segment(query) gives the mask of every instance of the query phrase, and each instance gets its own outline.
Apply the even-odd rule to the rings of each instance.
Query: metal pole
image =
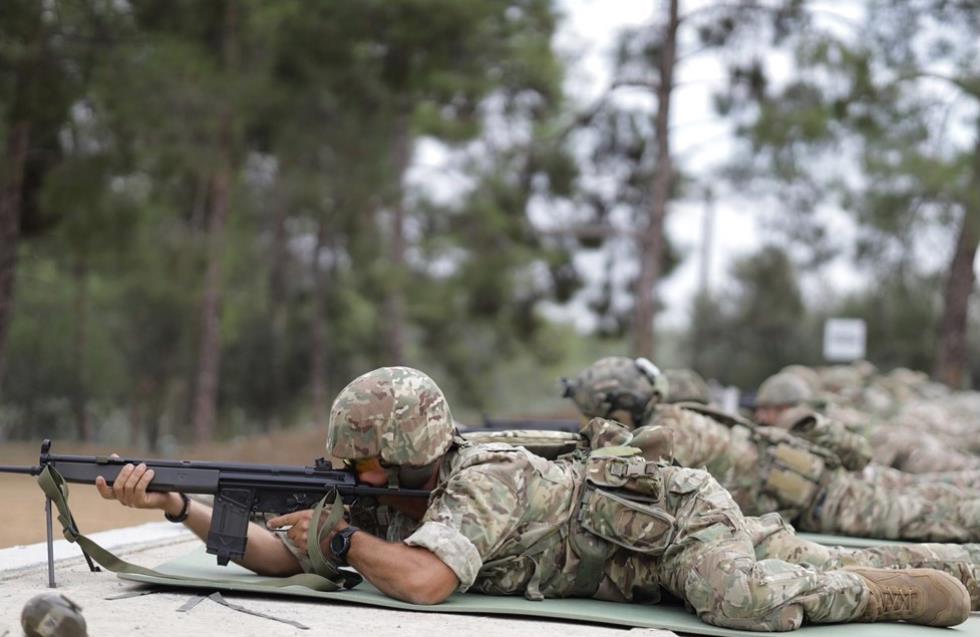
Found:
[[[46,498],[45,508],[46,520],[47,542],[47,551],[49,588],[56,588],[56,584],[54,576],[53,536],[52,521],[52,499]]]

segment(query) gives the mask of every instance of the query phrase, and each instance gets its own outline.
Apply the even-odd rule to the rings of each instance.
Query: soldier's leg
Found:
[[[800,538],[789,524],[775,513],[755,518],[746,518],[755,549],[756,559],[778,559],[823,570],[836,570],[848,566],[860,566],[880,568],[931,568],[948,573],[964,584],[970,594],[972,610],[980,610],[980,544],[947,544],[927,543],[903,545],[884,545],[862,549],[826,546]]]
[[[796,521],[796,527],[802,530],[826,533],[838,533],[859,537],[949,542],[980,542],[980,499],[959,500],[931,498],[901,489],[888,489],[841,470],[833,470],[825,476],[820,491]]]
[[[730,496],[714,479],[702,472],[669,467],[670,475],[666,482],[668,507],[675,518],[674,540],[663,555],[660,571],[664,588],[686,600],[704,621],[721,626],[750,630],[785,631],[799,627],[804,620],[815,623],[851,622],[861,617],[870,597],[868,585],[860,576],[846,571],[823,572],[779,560],[756,560],[752,541],[741,513]]]
[[[914,488],[918,492],[929,497],[943,497],[952,491],[960,499],[971,497],[980,497],[980,469],[968,469],[914,474],[875,464],[870,464],[859,474],[863,479],[887,488]]]
[[[951,471],[980,468],[980,457],[971,453],[965,453],[934,435],[922,431],[920,427],[896,427],[879,426],[871,434],[871,441],[876,461],[910,473],[922,473]]]

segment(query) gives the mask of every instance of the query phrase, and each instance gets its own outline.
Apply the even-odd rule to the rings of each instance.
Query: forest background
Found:
[[[868,358],[883,370],[906,365],[957,387],[977,387],[980,375],[976,255],[980,234],[980,8],[951,0],[867,1],[858,14],[807,1],[652,2],[654,19],[621,31],[602,95],[588,100],[568,89],[571,60],[554,43],[569,3],[546,0],[367,0],[332,2],[233,0],[4,0],[0,22],[0,441],[58,437],[164,449],[182,442],[323,426],[333,394],[356,375],[379,365],[406,364],[426,369],[444,387],[460,421],[478,424],[483,414],[536,416],[566,413],[555,380],[606,354],[647,355],[663,367],[693,367],[706,376],[749,389],[787,363],[821,364],[820,334],[827,316],[862,317],[868,324]],[[682,326],[661,324],[661,290],[685,255],[666,222],[717,202],[743,208],[768,230],[756,251],[738,258],[725,281],[699,287]],[[713,95],[715,117],[730,129],[724,160],[705,165],[676,152],[672,126],[689,59],[716,59],[728,79]],[[800,279],[843,260],[856,281],[811,292]],[[451,159],[446,175],[417,170],[425,147]],[[828,207],[846,216],[855,231],[844,238],[825,221]]]

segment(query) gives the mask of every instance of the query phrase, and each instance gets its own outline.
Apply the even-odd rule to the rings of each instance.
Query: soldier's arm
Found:
[[[103,498],[118,501],[127,507],[161,510],[175,517],[182,511],[184,503],[177,493],[147,492],[146,488],[152,480],[154,471],[141,464],[137,466],[125,465],[113,485],[109,486],[101,476],[96,479],[96,487]],[[251,522],[247,531],[247,541],[245,555],[237,563],[261,575],[274,576],[286,576],[303,572],[297,560],[271,532]],[[206,541],[211,522],[212,508],[197,501],[190,501],[184,525],[202,540]]]
[[[733,435],[733,428],[698,413],[672,405],[657,410],[656,423],[674,430],[674,459],[684,467],[705,467],[714,474],[727,466],[730,456],[742,450],[736,448],[750,443],[743,443],[738,437]]]
[[[860,471],[870,462],[872,455],[872,448],[867,439],[850,431],[840,422],[823,417],[818,414],[813,414],[800,420],[792,427],[791,432],[814,444],[824,447],[835,453],[841,460],[846,469],[853,471]]]
[[[347,557],[348,562],[370,582],[387,595],[410,603],[428,605],[440,603],[449,597],[459,586],[459,580],[454,572],[434,554],[425,548],[384,541],[365,532],[357,532],[351,538],[351,544]]]

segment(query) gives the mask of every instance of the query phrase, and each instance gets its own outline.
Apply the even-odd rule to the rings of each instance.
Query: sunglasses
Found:
[[[347,470],[351,470],[357,473],[361,473],[373,470],[382,469],[386,469],[392,466],[381,459],[376,458],[366,458],[350,460],[344,460],[344,466]]]

